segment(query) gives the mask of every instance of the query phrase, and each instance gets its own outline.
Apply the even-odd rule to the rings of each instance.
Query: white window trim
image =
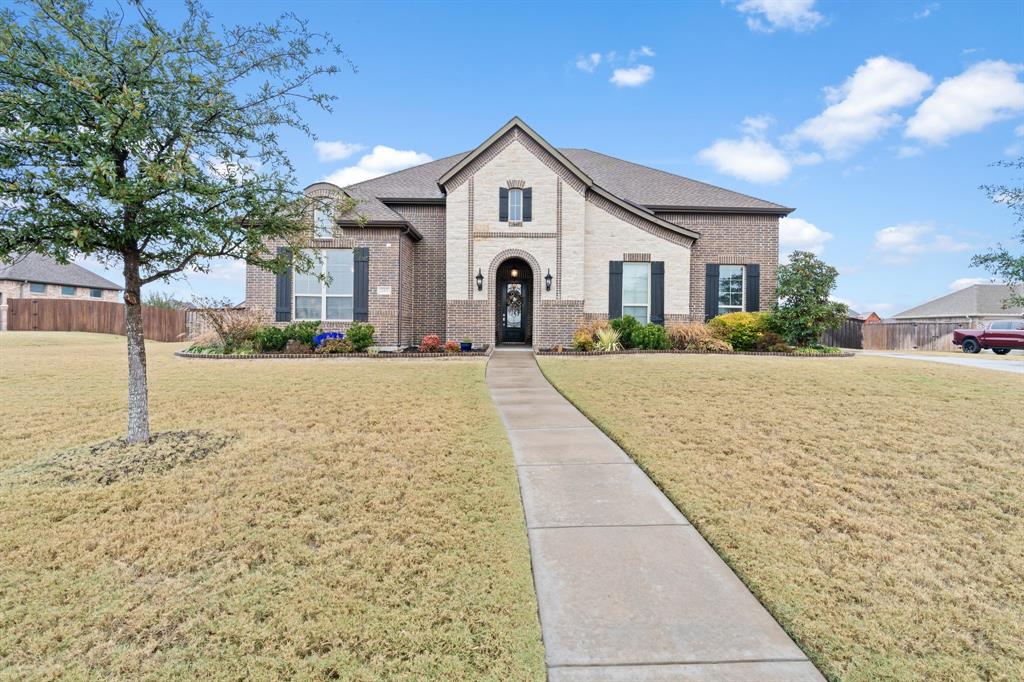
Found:
[[[745,265],[739,264],[720,264],[719,267],[721,277],[721,267],[736,267],[740,268],[741,274],[741,302],[739,307],[735,306],[723,306],[719,303],[719,314],[724,314],[736,312],[742,312],[746,311],[747,272]],[[721,282],[719,285],[718,297],[721,295]]]
[[[524,199],[523,194],[523,189],[519,188],[511,188],[508,192],[508,204],[507,209],[509,223],[523,223],[523,203]],[[518,210],[519,208],[519,214],[517,218],[513,213],[513,197],[515,193],[518,193],[519,199]]]
[[[320,281],[320,318],[303,318],[297,316],[297,306],[296,299],[300,297],[316,297],[316,294],[297,294],[296,289],[296,277],[299,273],[293,270],[292,279],[292,317],[294,321],[346,322],[354,322],[354,271],[353,274],[353,294],[327,294],[327,283]],[[353,317],[347,318],[327,318],[327,298],[348,298],[353,299]],[[321,266],[319,275],[326,276],[327,260],[326,252],[330,250],[353,252],[353,263],[354,261],[354,249],[309,249],[319,253]]]
[[[623,265],[624,269],[628,265],[642,265],[646,266],[647,278],[647,287],[646,285],[647,298],[645,304],[625,304],[625,277],[623,277],[622,288],[620,295],[622,302],[623,316],[625,316],[624,310],[628,307],[632,308],[641,307],[645,307],[645,320],[644,324],[650,323],[651,301],[651,262],[624,261]]]

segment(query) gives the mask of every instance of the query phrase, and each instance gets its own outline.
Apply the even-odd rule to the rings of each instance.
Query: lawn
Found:
[[[2,679],[395,679],[544,679],[544,665],[524,522],[510,447],[483,380],[483,361],[213,361],[175,358],[176,344],[148,343],[153,430],[202,430],[230,440],[222,450],[163,471],[115,469],[116,481],[97,476],[104,456],[77,459],[77,477],[50,475],[67,449],[123,435],[125,418],[125,340],[116,336],[14,332],[0,335],[0,674]]]
[[[662,355],[594,358],[541,358],[542,369],[555,385],[634,457],[716,548],[831,680],[1018,680],[1024,678],[1024,419],[1022,378],[990,371],[877,357],[826,359]]]

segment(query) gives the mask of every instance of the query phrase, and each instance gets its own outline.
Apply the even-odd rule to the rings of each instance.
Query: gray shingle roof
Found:
[[[17,257],[12,264],[0,264],[0,280],[28,281],[33,282],[113,290],[121,290],[120,286],[74,263],[62,265],[51,258],[37,253],[29,253]]]
[[[1010,317],[1024,314],[1024,308],[1018,307],[1004,309],[1001,304],[1013,291],[1010,286],[1003,284],[976,284],[940,297],[895,315],[891,319],[896,320],[910,318],[972,316],[994,316],[1003,315]],[[1018,286],[1017,291],[1022,291]]]
[[[672,210],[762,212],[785,214],[792,210],[781,205],[701,182],[585,149],[559,148],[560,152],[601,187],[621,199],[644,210],[662,212]],[[438,179],[471,152],[463,152],[417,166],[345,187],[345,192],[359,203],[357,212],[373,221],[402,221],[401,217],[386,205],[401,199],[429,200],[445,198],[438,185]]]

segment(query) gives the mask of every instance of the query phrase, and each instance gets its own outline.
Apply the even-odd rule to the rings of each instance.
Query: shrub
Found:
[[[419,352],[430,353],[434,353],[439,352],[441,345],[441,341],[439,335],[425,335],[423,338],[419,347]]]
[[[337,354],[353,352],[354,347],[348,338],[326,338],[320,343],[315,352],[322,354]]]
[[[667,350],[671,347],[668,335],[666,330],[663,326],[653,323],[649,323],[639,328],[633,335],[633,339],[636,348],[648,350]]]
[[[326,340],[333,339],[345,339],[345,334],[341,332],[331,331],[329,332],[324,332],[316,335],[313,339],[313,346],[318,347],[323,344]]]
[[[707,326],[716,337],[729,342],[734,349],[744,351],[754,349],[759,336],[768,330],[768,317],[765,313],[745,312],[736,312],[718,316],[710,321]]]
[[[312,349],[310,345],[294,339],[289,339],[285,345],[284,352],[290,354],[307,354],[312,353]]]
[[[286,326],[283,331],[289,341],[295,341],[303,344],[312,349],[314,343],[314,339],[320,331],[320,323],[315,321],[305,321],[303,322],[294,322]]]
[[[637,346],[634,336],[642,326],[636,318],[627,315],[611,321],[611,327],[618,333],[620,342],[623,348],[629,349]]]
[[[767,349],[768,352],[785,353],[791,353],[794,349],[787,344],[782,343],[770,345]]]
[[[690,346],[696,343],[710,339],[716,338],[705,324],[697,322],[689,322],[670,325],[667,329],[668,336],[671,348],[678,350],[691,350]]]
[[[792,350],[793,353],[801,355],[816,355],[825,354],[823,355],[839,354],[843,351],[839,348],[820,345],[815,344],[810,346],[798,347]]]
[[[734,350],[730,343],[714,337],[710,337],[704,339],[693,341],[685,349],[689,351],[704,352],[731,352]]]
[[[798,346],[810,346],[816,343],[826,331],[840,327],[848,312],[847,305],[830,300],[830,295],[837,285],[838,269],[824,263],[811,252],[796,251],[789,255],[789,262],[778,268],[777,302],[773,307],[772,314],[775,330],[783,334],[787,340]]]
[[[347,329],[347,338],[356,352],[365,352],[374,342],[375,327],[367,323],[355,322]]]
[[[597,338],[595,342],[595,348],[602,352],[614,352],[622,349],[619,332],[610,327],[601,329],[597,333]]]
[[[780,345],[788,347],[783,337],[779,334],[773,331],[763,331],[758,337],[755,343],[755,350],[760,351],[768,351],[771,347]]]
[[[255,348],[260,352],[277,352],[283,350],[288,340],[283,330],[273,326],[264,326],[257,331],[253,340]]]
[[[455,353],[460,352],[460,344],[453,340],[449,340],[445,342],[444,347],[444,353]]]
[[[573,349],[577,351],[590,352],[594,350],[595,342],[593,335],[588,331],[584,329],[577,329],[573,337]]]
[[[243,343],[253,341],[257,332],[264,327],[264,319],[261,311],[254,309],[231,307],[223,302],[207,302],[204,307],[195,308],[194,312],[206,322],[218,338],[226,353],[231,353]]]

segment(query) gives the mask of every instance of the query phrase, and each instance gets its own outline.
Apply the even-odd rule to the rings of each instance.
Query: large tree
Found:
[[[1008,284],[1019,287],[1003,303],[1004,307],[1024,306],[1024,267],[1024,186],[1021,178],[1016,178],[1017,185],[999,184],[982,186],[981,188],[992,201],[1006,206],[1015,214],[1018,224],[1022,225],[1020,231],[1013,237],[1021,242],[1016,252],[1000,244],[987,253],[975,255],[971,260],[971,265],[975,267],[983,267]],[[1024,171],[1024,155],[1013,161],[999,161],[992,165]]]
[[[308,209],[278,135],[285,128],[312,135],[300,112],[308,106],[329,110],[334,97],[316,89],[316,80],[339,69],[331,60],[347,61],[330,36],[312,31],[307,22],[288,14],[272,24],[213,29],[209,15],[195,2],[187,3],[185,20],[175,28],[164,27],[137,1],[127,17],[121,9],[97,13],[86,0],[29,0],[0,10],[0,259],[9,260],[29,250],[50,255],[64,263],[83,254],[122,267],[128,356],[128,441],[137,442],[150,439],[141,292],[143,285],[208,268],[211,258],[234,258],[282,272],[288,258],[266,248],[268,238],[300,245],[302,217]]]
[[[836,268],[825,263],[811,252],[795,251],[789,256],[789,261],[778,268],[777,302],[772,308],[772,322],[789,342],[799,346],[806,346],[818,343],[825,332],[841,325],[848,313],[848,307],[844,304],[831,300],[830,295],[836,286],[838,275]]]

